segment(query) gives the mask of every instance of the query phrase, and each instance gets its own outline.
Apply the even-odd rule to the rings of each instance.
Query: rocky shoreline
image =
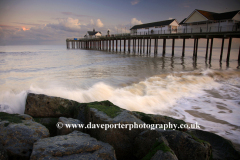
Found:
[[[145,124],[175,124],[178,126],[185,123],[184,121],[161,115],[152,115],[139,112],[133,112],[122,109],[108,101],[85,103],[79,103],[74,101],[61,98],[38,94],[29,93],[26,102],[25,113],[21,115],[17,114],[11,114],[0,112],[0,159],[6,160],[11,159],[21,160],[29,159],[33,160],[46,159],[100,159],[105,160],[124,159],[141,159],[145,160],[149,159],[154,160],[160,159],[177,160],[209,160],[240,159],[240,154],[234,147],[231,142],[213,133],[194,129],[181,129],[173,130],[169,128],[165,130],[160,128],[152,130],[145,128],[129,128],[129,125],[134,124],[142,125]],[[124,128],[109,128],[106,130],[103,128],[66,128],[64,124],[79,124],[86,125],[90,123],[93,124],[123,124],[128,127]],[[56,126],[57,122],[64,125],[60,130]]]

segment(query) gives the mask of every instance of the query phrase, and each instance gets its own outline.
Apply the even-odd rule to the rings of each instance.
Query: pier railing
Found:
[[[199,26],[193,27],[188,27],[182,26],[184,27],[180,27],[177,29],[167,29],[161,30],[163,29],[155,30],[151,30],[139,32],[131,33],[131,35],[145,35],[162,34],[170,34],[187,33],[201,33],[218,32],[233,32],[240,31],[240,28],[234,25],[229,25],[227,26],[219,26],[201,27],[197,27]]]
[[[230,32],[228,33],[235,32],[240,32],[240,27],[238,27],[235,25],[229,25],[227,26],[216,26],[204,27],[200,27],[194,26],[196,27],[184,26],[180,27],[177,29],[172,29],[174,30],[169,29],[165,29],[163,30],[159,28],[159,30],[151,30],[139,32],[129,33],[122,33],[106,35],[99,36],[95,37],[95,36],[81,38],[77,38],[77,40],[82,40],[86,39],[87,40],[98,39],[116,37],[114,38],[124,37],[128,37],[138,35],[155,35],[176,34],[181,34],[196,33],[200,33],[202,34],[207,33],[205,34],[212,33],[217,33]],[[76,40],[76,38],[67,38],[67,40]]]

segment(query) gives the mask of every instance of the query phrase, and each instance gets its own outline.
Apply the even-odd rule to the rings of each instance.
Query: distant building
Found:
[[[92,38],[93,36],[93,38],[102,36],[101,32],[99,31],[95,31],[95,29],[92,30],[94,31],[88,31],[86,35],[83,37],[88,38]]]
[[[190,15],[179,23],[179,32],[183,33],[200,32],[215,32],[234,31],[239,31],[240,29],[240,10],[228,12],[221,13],[217,13],[206,11],[195,9]]]
[[[163,34],[176,33],[179,25],[176,19],[170,19],[172,20],[168,20],[155,22],[143,24],[133,26],[130,30],[132,35],[138,35],[155,34]]]

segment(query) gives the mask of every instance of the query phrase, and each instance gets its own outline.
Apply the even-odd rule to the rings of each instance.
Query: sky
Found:
[[[103,35],[107,34],[107,30],[110,30],[110,34],[123,33],[128,32],[131,27],[137,24],[154,22],[171,19],[176,19],[180,22],[191,14],[195,9],[199,9],[218,13],[231,11],[240,10],[240,0],[0,0],[0,45],[43,44],[65,44],[66,38],[74,37],[79,38],[84,36],[88,31],[92,31],[94,27],[96,31],[101,31]]]

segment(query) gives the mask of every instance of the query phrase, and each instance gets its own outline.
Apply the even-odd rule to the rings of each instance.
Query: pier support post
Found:
[[[126,39],[124,39],[124,53],[126,50]]]
[[[156,40],[156,55],[158,52],[158,37]]]
[[[118,40],[116,38],[116,51],[117,53],[117,49],[118,45],[117,47],[118,43]]]
[[[151,53],[151,38],[148,40],[150,40],[149,51],[149,56]]]
[[[208,50],[209,42],[209,38],[207,38],[206,50],[205,61],[207,61],[208,55]]]
[[[212,53],[213,43],[213,38],[211,38],[210,51],[209,60],[209,64],[211,64]]]
[[[135,55],[135,39],[133,37],[132,41],[133,45],[132,46],[132,50]]]
[[[158,54],[157,53],[157,38],[155,38],[154,45],[154,55]]]
[[[162,52],[163,56],[165,56],[166,50],[166,39],[163,39],[163,54]]]
[[[140,54],[142,54],[142,39],[140,39]]]
[[[172,56],[174,56],[174,51],[175,43],[175,39],[173,37],[172,42]]]
[[[196,46],[196,38],[194,38],[194,42],[193,53],[193,60],[195,56]]]
[[[140,39],[138,37],[138,54],[139,52],[139,43]]]
[[[240,66],[240,47],[239,45],[239,49],[238,62],[238,66]]]
[[[69,49],[68,42],[69,41],[66,41],[66,45],[67,49]]]
[[[230,37],[229,40],[228,50],[226,62],[227,62],[227,66],[229,66],[230,53],[231,49],[232,37]]]
[[[198,38],[196,38],[196,42],[195,55],[194,59],[195,57],[195,62],[197,60],[197,56],[198,46]]]
[[[114,51],[114,38],[112,41],[112,51]]]
[[[222,58],[224,45],[224,38],[222,38],[221,53],[220,54],[220,64],[222,62]]]
[[[136,52],[137,40],[135,37],[134,42],[135,40],[134,49],[135,54]]]
[[[106,40],[106,49],[108,52],[108,46],[109,48],[108,44],[108,40]]]
[[[145,52],[145,39],[143,39],[143,55]]]
[[[122,39],[120,39],[120,53],[121,51],[121,43]]]
[[[146,53],[148,54],[149,41],[149,39],[147,39],[147,49]]]
[[[182,53],[182,57],[186,56],[185,55],[185,38],[183,38],[183,44]]]
[[[109,40],[109,51],[111,51],[111,40]]]
[[[131,39],[129,37],[128,42],[128,51],[130,54],[130,43],[131,45],[130,41]]]

